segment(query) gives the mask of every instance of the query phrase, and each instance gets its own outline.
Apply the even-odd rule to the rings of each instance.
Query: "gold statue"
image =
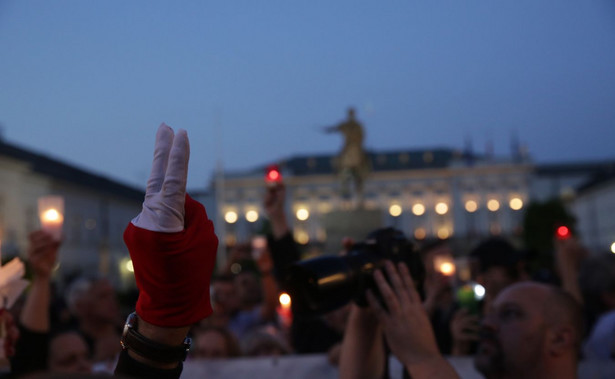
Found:
[[[356,203],[360,208],[363,204],[363,185],[366,177],[370,170],[369,158],[363,148],[364,133],[362,125],[355,119],[355,110],[349,107],[347,120],[337,125],[325,128],[326,133],[338,132],[343,134],[344,138],[344,144],[342,149],[335,161],[335,167],[340,178],[342,197],[349,199],[351,198],[351,183],[354,184],[354,190],[356,199]]]

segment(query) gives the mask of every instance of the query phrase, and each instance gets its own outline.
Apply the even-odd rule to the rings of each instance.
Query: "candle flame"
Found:
[[[61,222],[62,220],[62,216],[57,210],[52,208],[47,210],[43,213],[42,217],[44,221],[57,222]]]
[[[282,293],[279,297],[279,301],[283,308],[289,308],[291,304],[291,300],[290,296],[286,293]]]

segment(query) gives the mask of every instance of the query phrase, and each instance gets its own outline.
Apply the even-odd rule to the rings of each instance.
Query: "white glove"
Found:
[[[184,229],[185,201],[189,155],[190,151],[188,138],[185,130],[179,129],[176,136],[168,125],[162,123],[158,129],[156,137],[153,162],[150,176],[148,180],[145,197],[141,213],[132,220],[133,224],[140,228],[152,231],[170,233],[180,232]]]

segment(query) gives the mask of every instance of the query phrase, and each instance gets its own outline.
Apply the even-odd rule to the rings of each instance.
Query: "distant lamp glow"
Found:
[[[132,260],[129,260],[125,263],[125,267],[127,271],[132,273],[134,272],[134,268]]]
[[[435,207],[435,210],[437,214],[442,215],[446,214],[448,211],[448,206],[446,203],[442,202],[438,203],[437,203]]]
[[[247,221],[252,223],[257,221],[259,217],[259,215],[257,211],[255,210],[250,210],[246,213],[245,217]]]
[[[478,208],[478,205],[476,201],[472,200],[468,200],[465,204],[465,208],[467,212],[472,213],[476,212]]]
[[[493,212],[497,211],[500,207],[500,205],[499,201],[495,199],[492,199],[488,201],[487,206],[488,209]]]
[[[303,221],[307,220],[309,217],[309,211],[305,208],[301,208],[296,211],[296,216],[298,220]]]
[[[296,230],[294,234],[295,240],[300,244],[304,245],[308,243],[310,239],[308,233],[302,230]]]
[[[389,210],[389,214],[394,217],[397,217],[401,215],[402,211],[402,210],[401,206],[397,204],[394,204],[390,206]]]
[[[414,237],[418,240],[423,240],[426,236],[426,230],[423,228],[417,228],[414,232]]]
[[[437,234],[438,238],[443,239],[447,239],[450,235],[449,229],[445,227],[438,229]]]
[[[417,203],[413,205],[412,210],[413,214],[417,216],[420,216],[424,214],[425,213],[425,209],[424,205],[420,203]]]
[[[511,209],[516,211],[522,209],[523,205],[523,202],[521,198],[515,197],[510,200],[509,205]]]
[[[232,224],[238,221],[238,214],[234,211],[229,211],[225,214],[224,218],[227,223]]]
[[[615,253],[615,242],[613,242],[611,246],[611,251],[614,255]]]

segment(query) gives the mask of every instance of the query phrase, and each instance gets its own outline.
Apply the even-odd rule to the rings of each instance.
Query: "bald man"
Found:
[[[579,349],[583,333],[583,320],[580,305],[567,293],[557,287],[531,282],[519,282],[506,288],[495,298],[482,324],[478,352],[475,358],[475,367],[488,379],[529,378],[576,378]],[[399,360],[413,379],[430,378],[459,378],[453,368],[439,352],[431,326],[407,267],[401,263],[396,269],[390,261],[385,264],[388,281],[379,269],[374,272],[374,279],[383,297],[386,308],[381,305],[374,295],[368,292],[369,308],[353,307],[345,332],[339,369],[341,378],[382,378],[385,373],[385,351],[381,343],[383,334],[391,351]]]
[[[497,296],[483,321],[478,352],[474,358],[475,367],[487,378],[576,378],[579,349],[583,333],[583,322],[581,307],[569,294],[554,286],[531,282],[521,282],[508,287]]]

